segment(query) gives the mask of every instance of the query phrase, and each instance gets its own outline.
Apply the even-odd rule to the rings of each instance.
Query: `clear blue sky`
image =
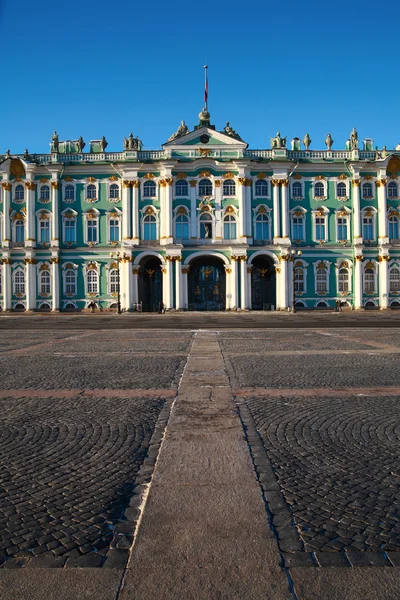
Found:
[[[221,130],[227,120],[253,148],[269,148],[269,138],[279,131],[289,139],[309,133],[313,141],[311,148],[323,148],[326,134],[330,132],[335,141],[334,149],[342,149],[353,125],[357,128],[360,140],[372,136],[376,145],[392,148],[400,142],[400,86],[398,76],[400,4],[378,4],[357,0],[339,0],[329,3],[312,0],[218,2],[206,0],[196,3],[180,0],[162,1],[80,0],[56,1],[0,0],[0,34],[2,57],[0,152],[10,148],[12,152],[48,152],[52,131],[56,129],[61,140],[82,137],[87,141],[105,136],[109,142],[108,151],[122,149],[122,138],[132,132],[142,140],[145,148],[158,148],[175,131],[183,118],[192,130],[203,104],[203,64],[209,64],[209,108],[213,123]]]

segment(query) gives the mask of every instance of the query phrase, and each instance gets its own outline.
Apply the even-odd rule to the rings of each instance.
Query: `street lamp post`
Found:
[[[126,254],[125,253],[121,254],[118,250],[116,253],[110,253],[110,257],[115,259],[117,264],[117,314],[121,314],[120,289],[120,262],[124,260],[126,256]]]
[[[292,263],[292,313],[296,312],[295,302],[296,304],[295,276],[295,262],[296,258],[301,256],[302,254],[301,250],[296,250],[292,249],[289,254],[289,259]]]

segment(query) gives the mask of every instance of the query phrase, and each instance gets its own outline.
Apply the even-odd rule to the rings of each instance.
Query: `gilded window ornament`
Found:
[[[153,208],[152,207],[148,207],[145,212],[145,214],[149,214],[154,215],[155,213]]]
[[[257,175],[257,179],[262,180],[262,179],[266,179],[267,178],[267,174],[264,172],[259,172]]]
[[[96,179],[93,177],[88,177],[87,180],[88,183],[92,183],[96,182]]]
[[[187,215],[187,209],[185,207],[181,206],[177,211],[177,215],[182,215],[180,214]]]
[[[154,179],[156,176],[154,174],[150,173],[146,173],[144,176],[145,179]]]
[[[297,173],[295,174],[294,174],[293,178],[297,180],[301,179],[304,177],[301,174]]]
[[[326,178],[322,175],[316,175],[315,178],[316,181],[325,181]]]
[[[183,172],[180,172],[176,174],[176,179],[185,179],[187,178],[187,174]]]
[[[211,176],[211,175],[210,171],[204,170],[206,171],[201,171],[200,176],[202,178],[207,178]]]
[[[196,180],[189,180],[190,187],[194,188],[195,186],[196,188],[197,182]]]
[[[339,180],[345,180],[349,177],[345,174],[340,174],[338,177]]]
[[[109,181],[116,182],[114,181],[118,181],[118,177],[116,175],[112,175],[109,179]]]
[[[225,179],[233,179],[235,178],[235,174],[231,172],[228,172],[223,175],[224,180]]]
[[[70,176],[66,176],[64,179],[64,181],[68,182],[72,182],[73,180],[74,179]]]

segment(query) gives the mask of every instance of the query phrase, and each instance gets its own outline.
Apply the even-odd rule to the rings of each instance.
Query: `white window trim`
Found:
[[[23,242],[19,242],[22,246],[25,245],[26,237],[26,228],[27,222],[26,218],[24,214],[14,210],[11,214],[10,216],[11,220],[11,242],[13,243],[17,243],[16,238],[16,222],[20,220],[22,220],[24,224],[24,238]],[[21,215],[17,218],[15,218],[17,214]]]
[[[186,179],[175,179],[175,180],[173,184],[173,193],[174,199],[180,200],[181,199],[186,199],[190,198],[190,191],[191,187],[188,180]],[[184,182],[182,181],[186,182],[188,191],[187,195],[176,195],[176,184],[179,182]]]
[[[313,199],[316,201],[323,201],[327,199],[327,181],[324,179],[317,179],[319,180],[315,180],[312,182],[313,188]],[[324,195],[322,196],[318,196],[318,198],[315,194],[315,185],[320,183],[323,184],[324,190]]]
[[[296,179],[292,179],[290,183],[290,187],[291,197],[294,200],[303,200],[305,196],[304,186],[304,182],[302,178],[302,180]],[[295,195],[297,196],[294,195],[293,188],[294,184],[300,184],[301,188],[301,196]]]
[[[336,200],[343,202],[349,200],[350,196],[350,183],[348,178],[346,179],[340,179],[336,178],[332,181],[334,181],[335,189],[335,196]],[[343,183],[344,185],[345,183],[346,192],[346,196],[344,197],[339,197],[338,194],[338,185]]]
[[[106,213],[107,221],[107,243],[115,245],[121,242],[122,226],[122,211],[116,207],[114,207],[109,209]],[[119,221],[119,239],[115,242],[111,242],[110,222],[111,218]]]
[[[301,211],[303,219],[302,234],[302,238],[300,241],[305,241],[306,239],[306,218],[307,210],[300,206],[297,206],[290,210],[290,217],[291,235],[291,239],[295,241],[299,241],[294,238],[294,225],[293,220],[294,218],[300,216],[295,214],[295,213]]]
[[[360,212],[361,212],[361,236],[364,241],[376,241],[377,234],[376,227],[377,215],[377,211],[374,207],[370,206],[368,206],[363,208]],[[370,218],[372,218],[373,236],[372,240],[365,240],[364,235],[364,225],[363,220],[365,217]],[[366,213],[370,213],[368,212],[373,213],[370,215],[368,217]]]
[[[153,214],[153,215],[156,219],[156,240],[152,240],[155,241],[159,240],[160,233],[159,230],[159,213],[160,211],[153,205],[149,204],[144,207],[140,210],[141,216],[140,220],[141,232],[141,240],[144,241],[144,218],[145,218],[147,214]],[[153,213],[147,213],[148,209],[152,209]]]
[[[70,208],[67,208],[61,212],[62,220],[62,239],[64,244],[68,244],[70,243],[66,241],[66,236],[65,225],[67,221],[71,221],[73,218],[74,222],[75,242],[71,243],[72,244],[76,244],[77,242],[77,219],[78,213],[74,210]],[[73,216],[72,218],[68,218],[67,219],[66,214],[72,214]]]
[[[117,203],[121,201],[122,197],[121,184],[120,180],[116,181],[114,180],[112,181],[107,181],[107,198],[109,202],[113,203]],[[117,185],[118,187],[118,198],[111,198],[111,186],[113,185]]]
[[[99,181],[97,180],[95,181],[88,181],[84,182],[84,196],[85,202],[93,204],[99,201]],[[94,185],[96,189],[96,196],[97,197],[88,199],[88,186],[92,186],[90,185]]]
[[[293,267],[292,265],[293,272],[296,268],[302,268],[303,270],[304,275],[303,280],[303,291],[301,292],[297,292],[296,290],[296,301],[297,303],[298,299],[307,294],[307,275],[308,263],[302,259],[300,258],[295,258],[294,263]],[[301,263],[301,267],[300,267],[299,263]],[[293,284],[294,286],[294,282],[293,280]]]
[[[25,185],[26,181],[18,181],[20,182],[16,182],[12,183],[12,185],[11,202],[17,204],[24,204],[26,203],[27,195],[27,189]],[[18,199],[17,201],[16,196],[16,187],[20,185],[23,187],[24,191],[24,199],[22,200]]]
[[[4,232],[4,221],[3,214],[4,213],[0,212],[0,246],[2,245]]]
[[[15,267],[13,264],[12,277],[12,294],[15,296],[17,293],[15,287],[16,286],[15,279],[16,273],[20,271],[24,273],[24,294],[21,296],[26,298],[27,290],[26,271],[24,267],[20,264],[16,264]]]
[[[313,262],[314,272],[314,291],[317,296],[325,296],[329,295],[330,291],[330,270],[331,262],[326,260],[318,260]],[[317,291],[317,274],[318,268],[323,262],[325,270],[327,271],[326,276],[326,284],[327,290],[324,292]]]
[[[269,199],[271,198],[271,194],[270,189],[271,191],[271,185],[269,179],[267,178],[259,179],[257,178],[253,180],[253,192],[254,198],[260,199],[263,198]],[[262,195],[256,194],[256,182],[261,181],[266,183],[267,185],[267,193],[266,195]]]
[[[221,183],[222,193],[222,198],[231,199],[236,198],[238,195],[238,182],[233,178],[229,178],[227,179],[223,179]],[[235,191],[234,194],[225,194],[224,191],[224,184],[228,182],[233,182],[235,187]],[[214,188],[215,184],[212,180],[212,182]]]
[[[52,275],[51,264],[47,261],[42,261],[36,265],[37,285],[37,295],[41,298],[51,298],[52,284]],[[42,294],[41,289],[41,276],[44,271],[48,272],[50,277],[50,292],[48,293]],[[47,269],[43,269],[44,265],[48,267]]]
[[[188,235],[188,239],[190,239],[190,235],[191,221],[190,211],[187,207],[183,205],[178,205],[173,211],[173,226],[174,238],[177,239],[186,239],[184,238],[179,238],[176,234],[176,224],[177,218],[181,216],[185,216],[188,220],[188,226],[189,230]],[[185,210],[185,215],[182,211],[182,209]]]
[[[39,182],[37,186],[37,197],[38,203],[44,204],[48,204],[51,203],[52,197],[52,193],[51,180],[49,179],[48,181],[44,182]],[[49,188],[49,199],[42,199],[41,196],[41,192],[43,187],[45,187],[45,186]]]
[[[158,183],[158,179],[154,178],[155,179],[145,179],[141,184],[141,200],[144,201],[148,201],[152,199],[156,199],[158,196],[158,190],[159,186]],[[145,196],[144,193],[144,184],[148,182],[153,182],[155,185],[155,194],[152,196]]]
[[[373,180],[367,180],[363,179],[361,183],[361,188],[360,192],[361,199],[368,201],[371,201],[376,195],[376,188],[375,181]],[[363,187],[365,183],[371,184],[372,188],[372,196],[369,196],[365,197],[363,193]]]
[[[215,198],[215,189],[216,191],[215,181],[214,177],[212,175],[205,177],[207,176],[199,177],[197,180],[196,192],[199,199],[204,201],[204,199],[209,198],[207,199],[211,200]],[[212,187],[212,191],[210,195],[206,195],[202,196],[201,197],[199,187],[200,181],[205,180],[203,179],[208,179],[211,183]],[[220,184],[221,192],[221,199],[223,196],[223,188],[222,188],[224,180],[221,180],[221,186]],[[231,196],[227,196],[227,198],[232,198]]]
[[[398,269],[400,272],[400,259],[394,259],[389,262],[388,269],[388,293],[396,298],[396,296],[400,300],[399,295],[400,297],[400,290],[397,292],[390,291],[390,271],[394,268]]]
[[[258,206],[253,209],[253,239],[259,239],[257,238],[256,237],[256,219],[260,212],[259,212],[261,208],[265,209],[264,213],[267,217],[268,223],[268,236],[269,236],[267,240],[260,240],[262,241],[271,242],[272,240],[271,233],[272,235],[272,227],[271,229],[272,222],[271,215],[272,209],[267,206],[264,204],[259,204]]]
[[[325,218],[325,236],[324,240],[320,240],[327,243],[329,234],[329,217],[330,211],[325,207],[320,207],[312,211],[313,221],[312,234],[312,238],[314,242],[319,243],[317,242],[321,241],[316,239],[316,218]],[[319,214],[322,212],[324,214]]]
[[[393,200],[397,200],[399,197],[399,181],[396,179],[390,179],[387,184],[386,188],[386,192],[387,200],[389,201]],[[395,196],[389,196],[389,184],[391,183],[395,183],[397,187],[397,195]]]
[[[76,275],[75,284],[75,294],[68,295],[68,297],[73,297],[77,296],[78,290],[78,265],[70,262],[66,262],[62,264],[61,269],[62,272],[63,294],[65,296],[67,295],[66,288],[66,272],[70,270],[75,271],[75,277]]]
[[[63,180],[62,183],[62,198],[63,202],[67,204],[71,204],[77,201],[77,186],[75,181],[67,181]],[[73,186],[74,190],[74,199],[72,200],[70,199],[66,199],[65,194],[66,196],[66,187],[70,185]]]
[[[201,209],[197,209],[199,210],[197,221],[197,238],[202,241],[202,243],[212,242],[215,240],[216,232],[216,221],[214,211],[213,209],[212,212],[208,211],[201,211]],[[203,214],[207,214],[211,216],[212,230],[212,237],[210,238],[201,238],[200,235],[201,221],[201,217]]]
[[[93,208],[94,209],[89,209],[83,213],[84,229],[84,243],[92,246],[100,244],[100,220],[99,222],[100,213],[97,209]],[[88,242],[88,219],[97,219],[97,242]]]
[[[351,212],[349,209],[345,208],[341,208],[337,210],[336,211],[335,216],[336,224],[335,222],[336,228],[336,241],[339,243],[343,241],[350,241],[350,229],[351,223],[350,216]],[[338,220],[339,218],[344,219],[346,219],[347,223],[347,236],[346,240],[341,240],[338,235],[339,225]],[[345,213],[347,214],[342,214]]]
[[[363,261],[362,276],[362,285],[363,295],[369,296],[373,296],[378,294],[378,264],[376,260],[372,259],[367,259]],[[368,294],[365,290],[365,273],[367,266],[371,263],[372,263],[374,272],[374,291],[372,292],[368,292]]]
[[[116,296],[118,292],[112,292],[111,289],[111,272],[114,271],[118,272],[118,264],[114,261],[112,262],[106,266],[107,288],[107,295],[111,296],[111,294],[116,294]],[[120,270],[119,275],[119,282],[120,292],[121,290],[121,284],[122,274]],[[117,300],[112,300],[115,301]]]
[[[341,295],[346,296],[352,293],[352,281],[353,279],[352,274],[353,264],[350,260],[346,258],[347,259],[342,259],[338,260],[335,264],[336,268],[336,287],[337,295]],[[347,268],[348,272],[348,292],[344,293],[339,291],[339,271],[343,268]],[[346,264],[348,266],[342,266]]]
[[[40,209],[35,213],[36,219],[36,229],[37,233],[36,238],[38,244],[51,244],[52,219],[52,212],[46,209]],[[40,223],[43,219],[43,221],[48,221],[49,225],[49,242],[42,242],[40,239]]]
[[[85,296],[88,296],[89,292],[88,291],[88,272],[91,270],[95,270],[97,273],[97,293],[90,292],[91,295],[90,298],[94,297],[98,297],[100,294],[101,277],[100,276],[100,264],[96,261],[91,261],[83,264],[84,269],[83,273],[84,277],[84,284]],[[87,301],[90,303],[90,300]]]
[[[231,242],[237,242],[238,239],[239,229],[238,208],[237,210],[236,207],[232,205],[228,205],[224,207],[222,217],[222,228],[223,240]],[[234,218],[236,226],[236,237],[234,238],[225,238],[224,233],[225,217],[228,217],[226,216],[230,216]],[[233,208],[233,213],[232,211]]]

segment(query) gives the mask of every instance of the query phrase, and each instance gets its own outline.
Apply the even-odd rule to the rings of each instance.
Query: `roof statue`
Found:
[[[350,135],[350,149],[353,150],[358,149],[358,136],[357,132],[355,128],[353,128]]]
[[[182,120],[180,125],[175,133],[170,136],[167,141],[172,141],[179,137],[188,133],[190,131],[189,130],[184,120]]]
[[[53,152],[57,153],[59,149],[59,138],[57,133],[55,129],[52,137],[51,148],[51,152]]]
[[[30,156],[28,150],[29,149],[25,149],[24,156],[23,154],[24,159],[28,161],[30,158]]]
[[[310,146],[312,142],[312,141],[308,133],[306,133],[304,139],[303,138],[303,143],[305,147],[305,148],[308,152]]]
[[[280,132],[277,132],[276,136],[270,138],[271,144],[271,148],[275,149],[282,148],[286,148],[286,137],[282,138],[280,134]]]
[[[79,153],[83,152],[83,150],[86,144],[85,143],[81,135],[76,142],[77,150]]]
[[[106,140],[105,136],[102,136],[101,140],[100,141],[100,148],[102,152],[105,152],[106,147],[108,146],[108,142]]]
[[[132,133],[131,132],[127,139],[124,136],[123,146],[125,150],[141,150],[142,146],[142,143],[137,136],[134,138]]]
[[[330,133],[328,133],[325,139],[325,145],[327,146],[327,150],[330,151],[333,145],[334,141],[332,138]]]
[[[229,122],[226,122],[226,124],[223,131],[222,132],[231,137],[240,141],[244,141],[242,139],[236,131],[231,127]]]

